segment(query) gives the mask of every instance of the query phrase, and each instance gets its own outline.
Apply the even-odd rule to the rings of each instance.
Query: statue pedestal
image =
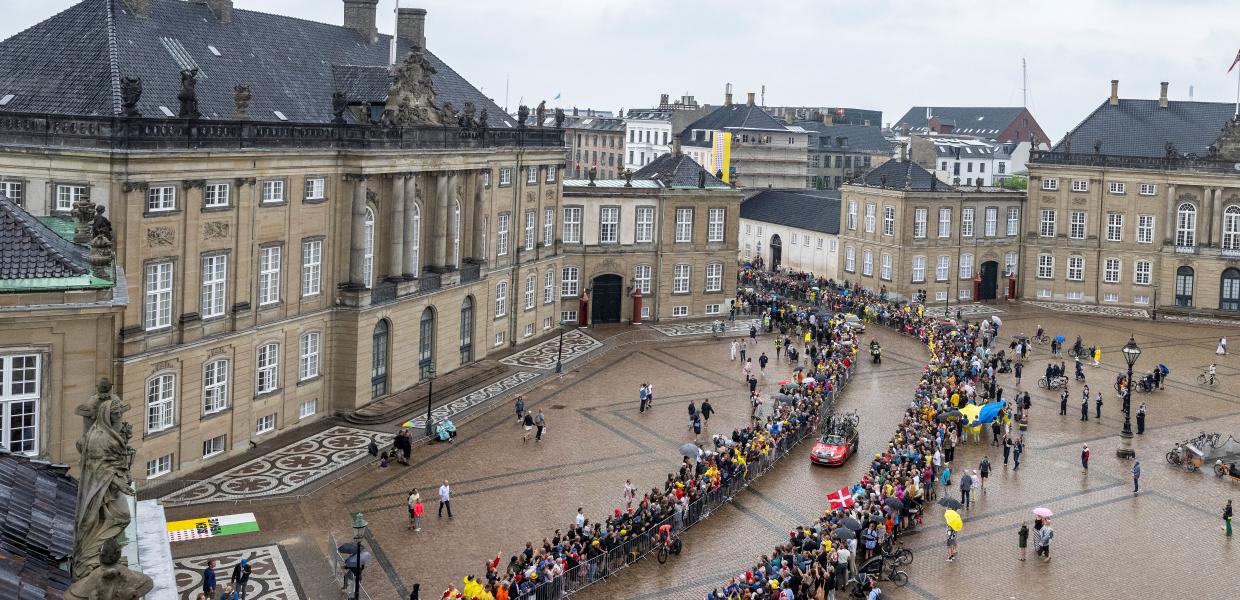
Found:
[[[129,499],[129,507],[132,518],[124,534],[129,542],[122,549],[122,556],[128,559],[130,569],[141,572],[151,578],[154,583],[153,589],[145,595],[145,600],[179,600],[177,589],[164,508],[155,500],[148,500],[137,502],[132,495]]]

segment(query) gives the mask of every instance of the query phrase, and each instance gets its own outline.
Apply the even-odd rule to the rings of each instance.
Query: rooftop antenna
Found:
[[[1027,98],[1027,94],[1028,90],[1027,85],[1027,66],[1026,59],[1022,56],[1022,106],[1027,108],[1028,103]]]
[[[1189,100],[1192,101],[1194,96],[1194,86],[1190,84],[1188,93],[1189,97]]]
[[[509,112],[508,108],[509,104],[509,77],[510,76],[506,75],[505,86],[505,97],[504,112],[507,113]]]
[[[395,28],[389,44],[389,65],[394,67],[396,63],[397,53],[397,40],[399,29],[399,16],[400,0],[396,0],[394,11],[394,18]]]
[[[764,83],[761,87],[761,98],[760,105],[764,107],[765,107],[765,86]]]

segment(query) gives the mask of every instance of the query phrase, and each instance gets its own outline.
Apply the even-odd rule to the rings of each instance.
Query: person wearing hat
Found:
[[[235,565],[230,578],[230,583],[238,593],[241,600],[245,600],[247,593],[247,584],[252,572],[252,568],[248,563],[248,559],[243,559],[236,565]]]

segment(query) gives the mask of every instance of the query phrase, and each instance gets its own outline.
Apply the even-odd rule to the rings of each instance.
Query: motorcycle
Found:
[[[872,346],[870,350],[872,357],[872,362],[875,364],[881,364],[881,346]]]

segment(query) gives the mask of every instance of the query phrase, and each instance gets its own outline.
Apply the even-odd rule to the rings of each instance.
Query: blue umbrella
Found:
[[[970,424],[973,425],[989,423],[995,419],[999,414],[1001,410],[1005,405],[1006,401],[987,403],[981,406],[977,420]]]
[[[1059,335],[1061,336],[1057,336],[1054,338],[1056,342],[1060,343],[1064,343],[1066,340],[1065,336]]]

